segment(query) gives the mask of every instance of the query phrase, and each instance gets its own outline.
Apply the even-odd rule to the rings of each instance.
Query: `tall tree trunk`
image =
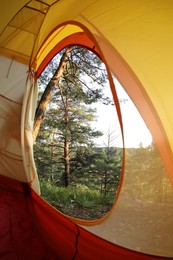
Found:
[[[67,187],[70,183],[70,166],[69,151],[69,142],[65,136],[64,147],[64,152],[65,168],[65,173],[64,171],[65,177],[64,175],[65,181],[65,187]]]
[[[45,90],[37,107],[35,115],[33,130],[33,140],[35,141],[39,131],[42,120],[43,122],[45,112],[48,105],[50,101],[52,94],[53,90],[58,83],[63,74],[63,72],[67,62],[69,54],[70,54],[73,48],[74,47],[68,47],[64,53],[61,59],[58,67],[55,73],[45,89]]]
[[[64,153],[65,169],[65,186],[67,187],[69,185],[70,181],[70,162],[69,151],[69,147],[70,139],[69,141],[70,136],[69,121],[69,108],[68,97],[68,93],[66,97],[65,114],[65,132],[64,149]]]
[[[106,195],[107,191],[107,173],[108,175],[107,170],[105,170],[104,175],[104,195]]]

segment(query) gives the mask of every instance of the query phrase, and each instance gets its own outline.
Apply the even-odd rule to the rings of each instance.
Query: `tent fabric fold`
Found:
[[[7,186],[1,179],[0,190],[0,237],[1,241],[0,250],[0,259],[12,260],[27,259],[25,260],[38,259],[48,259],[53,260],[57,259],[55,254],[49,248],[38,232],[36,228],[33,223],[31,215],[29,211],[28,203],[24,194],[21,183],[15,183],[15,187],[13,187],[14,183],[11,182],[11,187]],[[9,180],[6,182],[10,183]]]

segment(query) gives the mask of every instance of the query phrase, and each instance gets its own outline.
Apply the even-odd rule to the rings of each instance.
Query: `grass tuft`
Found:
[[[96,219],[100,218],[108,212],[112,206],[115,197],[111,194],[106,195],[102,194],[97,190],[93,190],[84,185],[79,184],[75,187],[71,186],[65,187],[61,187],[53,186],[47,182],[41,181],[41,194],[44,199],[63,213],[73,217],[77,217],[83,219]]]

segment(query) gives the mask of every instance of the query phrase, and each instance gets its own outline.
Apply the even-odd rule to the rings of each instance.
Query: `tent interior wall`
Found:
[[[8,0],[0,2],[1,10],[0,37],[0,185],[0,235],[1,239],[0,252],[1,259],[116,259],[173,259],[173,249],[172,245],[173,237],[173,192],[172,188],[173,180],[173,120],[172,116],[173,106],[172,98],[173,92],[172,86],[173,78],[172,68],[173,54],[173,2],[169,0],[143,0],[139,1],[133,0],[89,0],[85,1],[69,0],[20,0],[16,1]],[[33,157],[33,149],[32,130],[37,97],[37,77],[53,55],[69,44],[79,44],[95,50],[105,63],[109,74],[110,86],[118,108],[115,86],[111,78],[111,73],[118,79],[135,104],[151,133],[159,151],[164,167],[164,171],[153,171],[152,175],[146,175],[143,180],[142,192],[149,197],[139,196],[139,188],[135,184],[137,177],[144,176],[143,168],[136,172],[136,176],[130,174],[126,160],[126,143],[124,143],[124,158],[123,177],[118,196],[110,213],[100,221],[84,221],[65,216],[52,207],[40,197],[39,181]],[[118,110],[120,120],[122,111]],[[135,162],[136,156],[130,159]],[[151,185],[154,192],[150,193]]]

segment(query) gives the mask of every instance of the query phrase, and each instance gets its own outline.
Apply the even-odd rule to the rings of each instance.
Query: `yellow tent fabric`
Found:
[[[169,0],[140,0],[112,0],[108,1],[102,0],[89,0],[85,1],[69,0],[53,0],[31,1],[23,0],[13,1],[1,1],[0,46],[0,97],[1,101],[0,122],[0,133],[3,137],[0,142],[0,159],[1,165],[0,174],[22,181],[32,183],[32,187],[39,193],[39,184],[32,154],[32,125],[37,91],[35,77],[39,69],[46,61],[47,56],[54,49],[60,49],[62,42],[71,43],[69,36],[78,35],[85,35],[88,40],[94,44],[99,51],[108,68],[118,79],[131,97],[151,132],[159,150],[165,166],[165,174],[153,172],[153,180],[164,179],[168,184],[170,189],[173,182],[173,120],[172,115],[173,105],[172,98],[173,92],[172,88],[173,76],[172,70],[173,52],[173,2]],[[92,232],[114,243],[139,251],[152,254],[173,257],[172,241],[173,237],[173,221],[172,217],[173,211],[173,200],[155,203],[150,205],[143,200],[139,201],[138,195],[132,196],[127,192],[129,185],[132,190],[135,179],[130,177],[125,165],[124,178],[117,202],[109,216],[101,223],[85,228]],[[127,207],[133,213],[131,218],[127,213]],[[150,182],[149,175],[145,181]]]

